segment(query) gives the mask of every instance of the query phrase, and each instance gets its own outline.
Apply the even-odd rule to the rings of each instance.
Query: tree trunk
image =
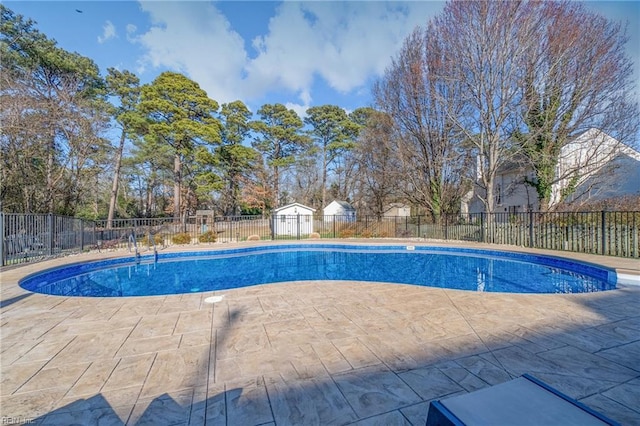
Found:
[[[321,208],[322,208],[326,207],[326,193],[327,171],[327,161],[326,144],[324,149],[323,156],[323,163],[322,184],[322,203]]]
[[[46,181],[47,189],[45,194],[46,200],[46,205],[48,213],[50,214],[54,213],[54,194],[53,173],[55,150],[55,145],[54,136],[51,136],[51,141],[49,144],[47,151],[47,158]]]
[[[119,178],[121,166],[121,162],[125,140],[125,132],[123,128],[121,136],[119,147],[116,156],[114,175],[113,180],[111,192],[109,208],[107,222],[107,229],[112,228],[112,223],[114,216],[117,199],[117,194],[119,182]]]
[[[274,192],[273,209],[280,207],[279,206],[279,168],[276,166],[274,166]]]
[[[181,162],[180,155],[176,154],[174,158],[174,220],[181,222],[182,218],[181,213]]]

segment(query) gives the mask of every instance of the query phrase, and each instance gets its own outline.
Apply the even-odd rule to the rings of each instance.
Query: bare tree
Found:
[[[399,180],[405,183],[403,190],[406,198],[416,204],[427,208],[434,221],[439,221],[444,207],[453,205],[450,199],[460,199],[461,176],[465,162],[461,144],[464,134],[460,129],[461,116],[467,101],[462,92],[464,85],[459,81],[450,77],[448,73],[454,61],[448,56],[447,47],[448,40],[431,25],[425,30],[418,28],[406,39],[400,52],[373,90],[378,108],[391,119],[397,136],[387,139],[392,144],[388,150],[396,157],[400,173]]]
[[[373,214],[379,218],[384,214],[385,208],[390,202],[394,201],[399,192],[398,187],[402,174],[396,156],[393,155],[392,148],[394,144],[391,140],[395,137],[392,118],[388,115],[380,112],[374,112],[370,118],[365,128],[360,132],[359,143],[354,151],[357,161],[358,189],[355,203],[360,206],[369,214]]]
[[[496,174],[503,165],[513,160],[519,152],[510,136],[521,126],[516,112],[522,97],[518,83],[522,78],[523,68],[522,63],[531,46],[537,42],[535,37],[539,18],[533,11],[540,6],[536,3],[472,1],[474,2],[448,2],[443,12],[434,22],[435,30],[442,38],[447,54],[448,69],[445,74],[462,85],[461,99],[465,104],[465,113],[451,116],[464,134],[473,155],[477,157],[476,193],[482,201],[487,212],[493,212],[495,204],[494,190]]]
[[[525,124],[522,132],[518,132],[517,137],[536,175],[526,181],[536,189],[541,209],[545,210],[559,201],[557,192],[562,192],[561,198],[566,198],[594,169],[598,169],[618,154],[615,141],[630,142],[638,133],[638,105],[633,100],[632,61],[625,55],[624,46],[627,40],[625,28],[585,9],[583,4],[571,2],[546,2],[536,10],[538,16],[535,43],[529,45],[525,56],[523,80],[519,83],[523,96],[520,110]],[[578,148],[570,146],[578,135],[591,129],[597,129],[615,138],[615,140],[596,134],[583,142],[582,157],[590,156],[574,162],[562,157],[573,156]],[[555,190],[559,185],[563,191]]]
[[[321,178],[322,174],[316,154],[316,148],[310,149],[301,154],[293,166],[288,181],[289,185],[287,187],[293,199],[303,204],[314,207],[321,207],[322,199],[322,195]]]

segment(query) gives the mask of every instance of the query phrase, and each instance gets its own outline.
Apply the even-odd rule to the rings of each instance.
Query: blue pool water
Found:
[[[536,293],[576,293],[602,291],[615,288],[615,273],[605,268],[553,257],[519,253],[456,248],[399,246],[369,246],[314,244],[251,247],[231,250],[160,254],[156,262],[153,256],[144,256],[137,260],[132,257],[77,264],[44,271],[27,277],[19,283],[26,290],[53,295],[109,297],[178,294],[230,289],[260,284],[290,281],[323,280],[341,280],[397,283],[487,292]]]

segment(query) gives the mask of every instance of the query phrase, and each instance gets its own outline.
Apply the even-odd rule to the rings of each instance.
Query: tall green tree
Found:
[[[200,88],[198,84],[181,74],[172,72],[163,72],[152,83],[142,87],[138,109],[147,119],[144,136],[146,143],[168,146],[173,156],[174,203],[173,208],[174,217],[184,223],[188,206],[183,205],[183,189],[189,189],[184,185],[183,166],[184,159],[193,158],[196,146],[217,146],[221,141],[221,125],[216,115],[219,106],[217,102],[209,98],[204,90]]]
[[[344,154],[354,148],[355,144],[355,140],[358,130],[358,125],[351,120],[344,109],[334,105],[323,105],[307,109],[307,116],[303,121],[311,127],[310,134],[315,143],[321,157],[322,177],[322,206],[326,208],[326,199],[328,174],[333,166],[338,162]]]
[[[114,174],[112,184],[107,221],[107,228],[111,227],[114,216],[116,206],[123,152],[126,140],[128,134],[131,134],[135,127],[139,127],[143,124],[141,116],[137,112],[137,107],[140,95],[139,77],[128,71],[120,71],[114,68],[109,68],[107,71],[106,81],[109,94],[117,99],[119,105],[113,111],[114,117],[121,128],[121,133],[118,147],[115,154],[114,165]]]
[[[169,213],[173,213],[171,203],[171,191],[167,190],[173,184],[173,162],[174,152],[172,147],[167,144],[159,143],[155,140],[140,138],[133,139],[133,145],[130,156],[123,159],[123,178],[128,182],[128,186],[135,195],[137,202],[134,211],[136,216],[143,217],[150,217],[165,216]]]
[[[256,112],[261,119],[251,122],[251,128],[257,134],[252,143],[255,149],[263,155],[267,166],[272,171],[271,185],[257,185],[258,187],[265,186],[273,188],[269,192],[272,197],[271,208],[277,208],[279,204],[281,172],[295,162],[298,154],[308,146],[309,139],[302,132],[304,123],[293,109],[287,109],[283,104],[265,104]]]
[[[224,213],[228,215],[240,215],[242,184],[251,174],[260,155],[254,148],[242,144],[249,136],[251,130],[250,121],[253,115],[242,101],[235,101],[230,103],[222,105],[220,114],[222,125],[222,143],[215,151],[222,178],[224,182],[224,189],[221,195],[221,206]]]
[[[3,106],[2,112],[3,130],[1,137],[3,165],[2,194],[3,208],[22,211],[73,214],[83,197],[91,195],[89,182],[95,182],[96,175],[103,171],[105,158],[103,154],[109,149],[104,136],[108,121],[108,111],[105,98],[104,82],[95,63],[91,59],[59,48],[56,42],[38,31],[34,22],[14,13],[4,5],[0,5],[0,53],[2,69],[0,73],[0,99]],[[10,194],[16,197],[10,200],[4,196]]]

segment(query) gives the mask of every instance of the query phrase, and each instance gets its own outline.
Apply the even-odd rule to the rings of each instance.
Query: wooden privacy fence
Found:
[[[283,240],[315,238],[404,238],[467,241],[616,256],[630,258],[640,258],[640,211],[600,211],[595,212],[561,213],[557,212],[545,213],[537,212],[452,215],[444,215],[436,221],[426,216],[399,217],[349,216],[284,216],[272,217],[250,216],[217,217],[204,215],[191,217],[184,223],[177,222],[172,218],[139,218],[114,220],[109,227],[105,221],[91,221],[53,215],[16,214],[0,213],[2,266],[34,261],[71,252],[77,252],[92,249],[100,250],[125,249],[132,251],[158,250],[170,245],[205,243],[209,244],[253,240]]]

